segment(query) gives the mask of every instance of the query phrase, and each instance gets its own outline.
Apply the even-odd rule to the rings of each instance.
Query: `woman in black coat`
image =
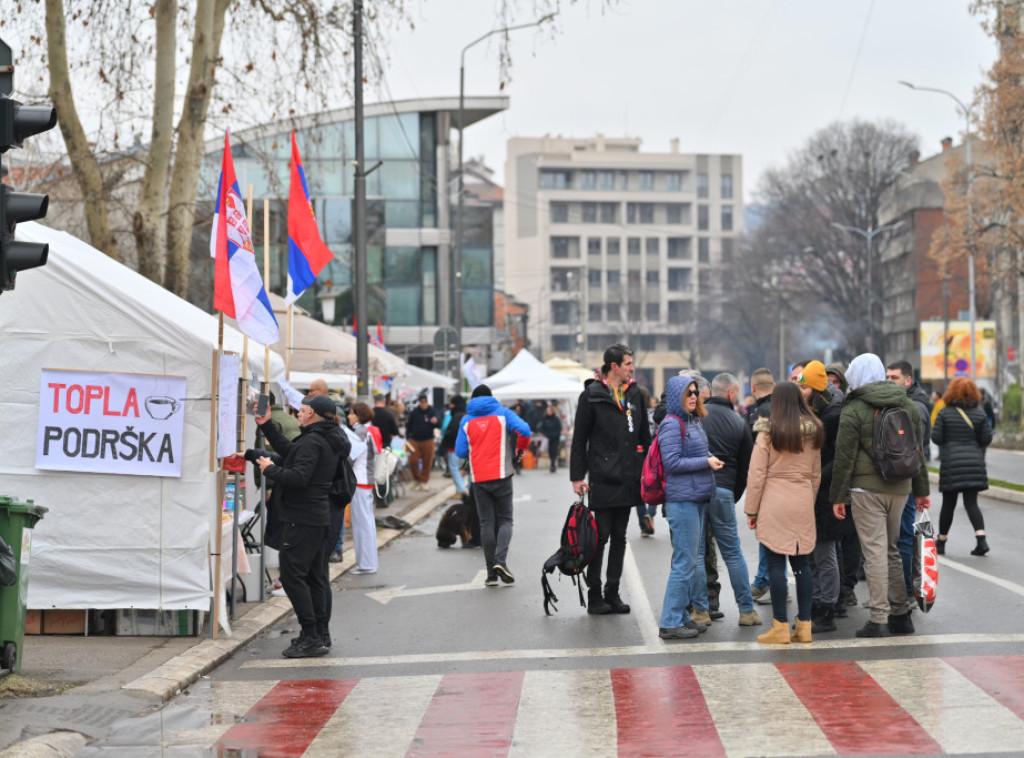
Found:
[[[976,384],[968,378],[959,377],[952,380],[943,398],[945,405],[938,413],[932,431],[931,440],[940,447],[941,455],[939,486],[942,497],[938,537],[936,544],[939,554],[944,554],[947,536],[952,523],[958,495],[962,493],[965,508],[975,532],[977,543],[972,555],[984,555],[989,551],[982,514],[978,505],[978,492],[989,488],[985,460],[985,448],[990,444],[993,434],[992,429],[980,404],[981,396]]]

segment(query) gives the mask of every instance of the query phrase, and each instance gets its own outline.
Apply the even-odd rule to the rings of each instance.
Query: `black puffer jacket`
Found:
[[[835,518],[831,501],[829,497],[833,471],[837,436],[843,401],[843,394],[829,385],[823,393],[813,392],[811,405],[814,412],[822,422],[825,433],[825,440],[821,450],[821,481],[814,505],[816,528],[817,540],[838,540],[841,536],[841,522]]]
[[[939,492],[974,490],[984,490],[988,488],[988,482],[985,458],[985,449],[992,441],[992,430],[982,408],[976,405],[968,407],[955,404],[943,407],[937,415],[932,432],[932,441],[941,448],[941,464],[939,478]],[[971,421],[970,425],[961,414],[961,409]]]
[[[640,503],[640,476],[644,457],[652,439],[640,391],[634,381],[625,390],[626,411],[622,410],[603,381],[589,379],[579,398],[570,453],[570,481],[582,481],[589,476],[590,508],[632,507]]]
[[[302,428],[300,435],[294,441],[289,440],[269,422],[260,426],[267,439],[279,453],[271,456],[274,464],[266,468],[264,474],[274,487],[272,504],[281,523],[294,523],[312,526],[330,526],[330,513],[328,496],[337,468],[338,457],[350,450],[350,444],[336,421],[321,421]],[[251,450],[246,453],[246,459],[253,460],[262,451]]]
[[[770,393],[757,399],[751,408],[747,419],[748,427],[752,430],[753,438],[756,441],[758,433],[753,431],[755,425],[759,419],[769,419],[770,415],[770,407],[771,395]]]
[[[735,499],[739,499],[745,490],[750,459],[753,446],[753,440],[750,429],[744,421],[734,410],[728,398],[712,397],[704,404],[707,414],[702,423],[708,439],[710,453],[723,461],[724,466],[714,473],[716,486],[732,491]]]

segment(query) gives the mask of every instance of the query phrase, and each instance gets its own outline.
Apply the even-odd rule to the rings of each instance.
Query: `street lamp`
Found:
[[[869,230],[833,222],[832,226],[841,230],[858,234],[866,240],[867,250],[867,306],[868,328],[868,350],[874,353],[873,306],[873,294],[872,265],[873,253],[872,246],[873,238],[879,234],[894,230],[903,224],[903,220],[896,223],[879,227]]]
[[[463,317],[462,306],[462,269],[464,220],[463,215],[464,191],[463,133],[464,125],[464,99],[465,55],[470,48],[493,35],[528,28],[536,27],[553,18],[557,14],[551,13],[529,23],[493,29],[463,47],[460,56],[460,80],[458,118],[458,171],[457,194],[456,241],[453,259],[454,281],[454,297],[453,301],[454,325],[457,337],[457,355],[455,377],[457,381],[457,388],[461,388],[462,372],[461,358],[462,350]]]
[[[913,90],[939,93],[947,96],[954,100],[964,114],[965,120],[965,131],[964,138],[966,158],[967,176],[968,228],[967,240],[968,248],[968,280],[970,344],[970,376],[972,381],[976,380],[976,345],[975,324],[976,318],[975,295],[975,271],[973,233],[973,222],[971,198],[971,191],[973,180],[973,171],[970,133],[971,117],[971,110],[957,97],[952,93],[943,89],[918,86],[900,79],[899,83]],[[944,334],[944,340],[948,339],[948,335]]]

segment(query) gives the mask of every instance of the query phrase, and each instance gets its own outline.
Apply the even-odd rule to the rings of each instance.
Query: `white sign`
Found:
[[[186,388],[186,377],[42,369],[41,375],[39,418],[37,437],[36,468],[149,476],[181,476],[181,468]]]
[[[236,427],[238,415],[238,395],[240,366],[239,357],[232,353],[221,353],[219,368],[219,391],[217,441],[216,456],[222,458],[230,455],[237,450],[237,434]]]

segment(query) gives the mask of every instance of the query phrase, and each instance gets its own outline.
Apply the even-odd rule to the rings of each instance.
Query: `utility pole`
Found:
[[[363,110],[362,32],[363,0],[353,0],[354,85],[355,151],[353,237],[355,264],[354,299],[357,330],[357,397],[359,401],[370,403],[367,336],[368,322],[367,292],[366,185]]]

